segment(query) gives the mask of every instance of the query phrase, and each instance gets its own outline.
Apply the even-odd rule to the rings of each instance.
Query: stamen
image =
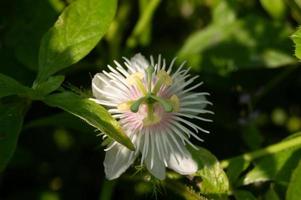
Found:
[[[173,111],[174,112],[178,112],[180,109],[180,103],[179,99],[176,95],[172,95],[170,99],[171,105],[172,103]]]
[[[135,85],[145,96],[147,93],[147,92],[144,85],[142,81],[144,77],[144,74],[140,72],[135,72],[137,73],[134,73],[127,78],[127,80],[130,85]]]
[[[122,103],[118,105],[117,104],[117,109],[122,112],[125,111],[131,110],[130,109],[130,108],[133,103],[133,101],[130,101]]]
[[[156,95],[160,89],[163,84],[167,86],[170,86],[172,83],[172,79],[168,74],[166,71],[162,70],[160,70],[157,74],[158,79],[155,86],[154,87],[152,92]]]

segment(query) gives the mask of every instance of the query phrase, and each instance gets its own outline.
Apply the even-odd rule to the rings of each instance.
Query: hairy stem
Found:
[[[164,181],[164,185],[169,189],[181,196],[185,198],[187,200],[206,200],[208,199],[202,196],[201,196],[195,192],[191,189],[190,189],[184,185],[177,182],[173,180],[168,179]]]
[[[227,168],[228,167],[231,160],[241,158],[246,161],[252,161],[258,158],[279,152],[287,149],[293,147],[300,145],[301,147],[301,136],[300,136],[298,137],[297,137],[280,142],[255,151],[243,154],[239,156],[225,160],[222,161],[221,164],[223,168]],[[301,132],[299,132],[295,134],[301,134]]]

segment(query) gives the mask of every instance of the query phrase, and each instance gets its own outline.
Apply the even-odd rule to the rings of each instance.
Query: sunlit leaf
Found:
[[[199,147],[199,148],[200,149],[196,150],[195,149],[190,147],[189,149],[194,159],[198,164],[198,171],[196,172],[196,176],[201,177],[202,181],[199,186],[202,194],[203,194],[211,198],[216,198],[216,199],[225,197],[229,191],[229,182],[226,174],[223,170],[215,156],[207,150],[203,148]]]
[[[130,140],[123,131],[121,127],[117,121],[109,114],[107,110],[93,101],[89,99],[81,97],[73,93],[69,92],[64,92],[57,94],[50,95],[43,101],[47,104],[54,107],[58,107],[80,118],[109,136],[118,142],[119,142],[127,147],[133,151],[134,147]]]
[[[247,173],[243,180],[243,184],[250,184],[255,182],[273,180],[282,183],[288,183],[291,174],[293,170],[297,165],[301,157],[301,137],[299,133],[295,135],[290,137],[285,140],[289,140],[300,141],[300,144],[293,147],[289,148],[274,154],[268,155],[262,158],[255,161],[255,167],[251,171]]]
[[[20,133],[23,121],[24,109],[26,105],[22,102],[17,102],[19,103],[11,103],[7,105],[0,104],[0,153],[0,173],[4,170],[12,156],[14,152],[17,145],[18,138]]]
[[[284,0],[260,0],[260,2],[263,7],[273,18],[278,19],[282,19],[285,14],[286,6]]]
[[[106,32],[115,14],[117,0],[76,0],[67,7],[59,17],[54,25],[44,36],[41,43],[39,55],[39,67],[38,82],[45,79],[51,75],[77,62],[89,53],[96,45]]]
[[[286,200],[299,200],[301,196],[301,189],[300,191],[301,185],[301,163],[299,160],[299,164],[298,165],[292,174],[288,188],[286,196]],[[299,159],[300,160],[300,156]]]

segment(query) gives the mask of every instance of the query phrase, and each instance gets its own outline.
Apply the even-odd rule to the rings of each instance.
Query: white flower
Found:
[[[193,93],[192,91],[201,85],[202,83],[193,84],[197,76],[192,77],[189,73],[189,69],[183,69],[184,63],[173,73],[172,70],[175,60],[175,58],[167,68],[164,58],[163,61],[160,55],[156,64],[152,56],[149,63],[141,54],[137,54],[130,60],[124,57],[126,69],[115,60],[116,68],[108,66],[110,72],[104,71],[95,75],[92,81],[92,88],[94,97],[96,102],[109,108],[109,112],[119,121],[128,136],[136,147],[136,151],[131,151],[119,143],[114,142],[107,147],[104,163],[106,177],[111,180],[119,177],[132,164],[139,154],[141,154],[141,165],[144,164],[151,174],[159,179],[164,179],[166,167],[167,167],[183,175],[194,174],[197,170],[197,163],[192,159],[191,155],[184,145],[188,144],[194,146],[189,140],[190,135],[200,141],[203,141],[197,134],[199,131],[209,133],[197,125],[190,122],[189,119],[197,119],[203,121],[212,121],[197,115],[212,112],[204,109],[206,105],[211,103],[207,101],[205,97],[208,93],[203,92]]]

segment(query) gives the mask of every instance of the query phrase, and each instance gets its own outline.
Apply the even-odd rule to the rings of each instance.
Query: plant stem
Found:
[[[231,161],[231,160],[241,158],[246,161],[251,161],[261,157],[276,153],[287,149],[293,147],[300,145],[301,147],[301,136],[297,137],[283,141],[280,142],[258,150],[240,155],[233,158],[228,159],[221,162],[221,166],[226,169],[229,165]],[[295,134],[301,134],[301,132],[299,132]]]
[[[110,200],[112,199],[112,195],[116,184],[116,181],[112,181],[104,180],[102,185],[102,189],[100,195],[99,200]]]
[[[168,179],[167,178],[164,182],[164,185],[169,189],[173,191],[179,195],[183,197],[187,200],[206,200],[208,199],[196,193],[191,189],[190,189],[182,184],[176,181]]]
[[[146,8],[140,17],[133,31],[127,41],[127,46],[132,48],[136,46],[137,42],[137,37],[141,34],[142,34],[149,24],[151,20],[155,10],[158,6],[161,1],[159,0],[151,0],[148,4]]]

